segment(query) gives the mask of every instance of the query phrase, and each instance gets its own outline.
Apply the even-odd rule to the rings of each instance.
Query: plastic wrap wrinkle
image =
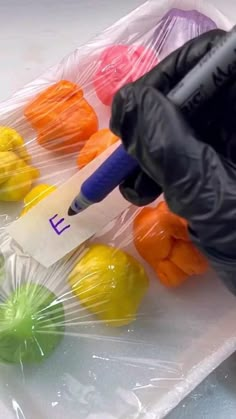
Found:
[[[186,41],[210,28],[218,27],[230,30],[232,25],[220,12],[202,1],[186,0],[163,0],[147,2],[103,32],[84,46],[79,48],[0,105],[0,125],[8,129],[0,132],[0,303],[0,416],[5,418],[62,419],[156,419],[164,417],[215,368],[235,350],[235,299],[208,270],[204,259],[192,247],[187,235],[185,220],[174,218],[161,198],[148,209],[137,209],[127,204],[119,206],[111,196],[107,210],[107,222],[97,225],[100,216],[95,207],[82,227],[94,235],[79,247],[67,233],[53,237],[51,249],[54,264],[46,268],[36,260],[42,251],[49,258],[47,231],[41,228],[43,217],[53,210],[66,220],[67,201],[76,193],[76,183],[63,202],[64,190],[73,177],[78,179],[102,157],[102,153],[119,144],[119,140],[109,132],[110,104],[115,91],[129,80],[134,81]],[[16,241],[8,234],[16,223],[22,226]],[[76,238],[78,225],[73,220],[72,236]],[[190,260],[183,262],[184,251],[191,255]],[[205,274],[195,275],[201,267]],[[28,254],[34,250],[35,259]]]

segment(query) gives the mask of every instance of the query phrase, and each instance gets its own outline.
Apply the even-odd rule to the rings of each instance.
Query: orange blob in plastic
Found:
[[[186,281],[189,275],[187,274],[181,269],[177,266],[171,261],[167,259],[160,261],[155,265],[153,267],[161,283],[166,287],[172,288],[173,287],[177,287],[179,286]]]
[[[178,267],[184,271],[188,276],[202,274],[207,270],[207,261],[191,242],[185,242],[181,240],[177,240],[175,243],[169,256],[170,261],[171,261]]]
[[[202,274],[207,271],[208,264],[205,258],[195,247],[190,240],[187,228],[187,222],[183,219],[177,216],[171,212],[165,202],[162,202],[154,208],[144,208],[136,217],[134,221],[134,241],[136,249],[146,262],[150,264],[163,284],[168,287],[175,287],[181,285],[189,276]]]
[[[72,153],[80,150],[91,135],[97,131],[98,127],[98,119],[94,110],[85,99],[83,95],[83,90],[77,85],[66,80],[62,80],[57,83],[49,87],[36,97],[26,108],[24,114],[33,127],[38,133],[38,141],[41,146],[49,150],[58,151],[65,153]]]
[[[98,156],[110,146],[119,140],[119,138],[112,133],[109,129],[105,128],[98,131],[90,137],[88,141],[86,142],[84,146],[80,151],[78,156],[77,163],[80,169],[84,167],[89,163],[95,158]]]
[[[165,232],[161,223],[161,212],[157,211],[157,209],[149,208],[144,208],[137,216],[134,221],[134,239],[135,245],[138,251],[143,258],[151,265],[155,264],[157,260],[161,260],[167,258],[169,255],[173,245],[173,239],[170,235]]]

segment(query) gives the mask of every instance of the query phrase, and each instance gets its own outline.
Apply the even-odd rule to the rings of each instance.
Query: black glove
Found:
[[[112,107],[111,130],[120,137],[127,152],[138,160],[140,169],[120,186],[123,196],[133,204],[143,206],[153,201],[163,192],[169,208],[175,213],[188,221],[190,233],[193,241],[206,256],[230,290],[236,294],[236,164],[236,94],[236,83],[217,95],[207,108],[203,109],[190,121],[186,121],[180,111],[165,96],[225,33],[217,29],[189,42],[169,56],[149,73],[137,81],[122,88],[115,96]]]

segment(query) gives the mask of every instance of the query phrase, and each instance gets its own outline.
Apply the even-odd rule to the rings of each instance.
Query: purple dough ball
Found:
[[[217,28],[216,24],[213,20],[201,13],[195,10],[187,11],[174,8],[164,15],[164,16],[159,23],[157,29],[155,30],[153,39],[154,41],[154,47],[157,51],[160,59],[162,59],[191,39],[195,38],[201,34]]]

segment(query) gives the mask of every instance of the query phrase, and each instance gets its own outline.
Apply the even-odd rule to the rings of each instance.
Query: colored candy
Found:
[[[106,48],[102,53],[99,59],[99,66],[94,76],[93,82],[96,93],[98,97],[104,105],[110,106],[113,98],[116,92],[127,83],[135,81],[154,67],[158,62],[156,54],[151,50],[142,46],[128,45],[117,44]]]
[[[181,285],[189,276],[202,274],[206,272],[208,267],[207,261],[204,257],[195,247],[191,242],[188,233],[187,224],[185,220],[177,216],[170,211],[165,202],[161,202],[156,208],[144,208],[135,218],[133,227],[134,231],[134,241],[136,249],[143,258],[154,270],[157,276],[164,285],[168,287],[173,287]]]
[[[144,269],[139,262],[125,252],[107,245],[100,244],[96,244],[89,247],[84,255],[78,262],[69,277],[69,282],[75,295],[77,296],[82,304],[102,321],[114,327],[126,325],[135,320],[136,314],[143,297],[147,290],[149,281]]]
[[[89,163],[103,152],[109,147],[119,140],[119,138],[113,134],[110,130],[105,128],[98,131],[89,138],[89,139],[81,150],[78,156],[77,163],[79,168],[81,169]]]
[[[30,283],[19,286],[0,306],[0,362],[13,363],[37,363],[42,361],[50,355],[56,348],[63,337],[64,329],[64,311],[63,304],[57,301],[57,297],[45,287],[38,284]]]
[[[29,165],[30,157],[25,147],[22,137],[13,129],[6,127],[0,127],[0,201],[10,202],[21,201],[30,190],[31,190],[33,182],[39,177],[39,171],[34,167]]]
[[[65,153],[78,152],[90,136],[98,130],[98,118],[93,108],[86,100],[83,95],[83,90],[77,85],[66,80],[62,80],[51,86],[38,95],[25,109],[25,115],[32,126],[38,133],[37,141],[43,147],[49,150]]]
[[[40,184],[36,186],[25,196],[24,201],[24,207],[21,213],[21,216],[25,214],[32,208],[36,205],[43,199],[57,189],[56,188],[56,187],[50,185],[44,184]]]
[[[167,12],[159,22],[153,38],[153,46],[158,53],[163,58],[173,52],[173,50],[178,48],[188,41],[204,33],[217,28],[217,26],[213,20],[196,10],[185,10],[174,8]]]
[[[16,155],[26,163],[30,163],[31,159],[30,155],[29,155],[25,146],[24,141],[21,135],[15,130],[11,128],[4,126],[0,126],[0,152],[4,152],[8,151],[11,152],[15,152]]]

